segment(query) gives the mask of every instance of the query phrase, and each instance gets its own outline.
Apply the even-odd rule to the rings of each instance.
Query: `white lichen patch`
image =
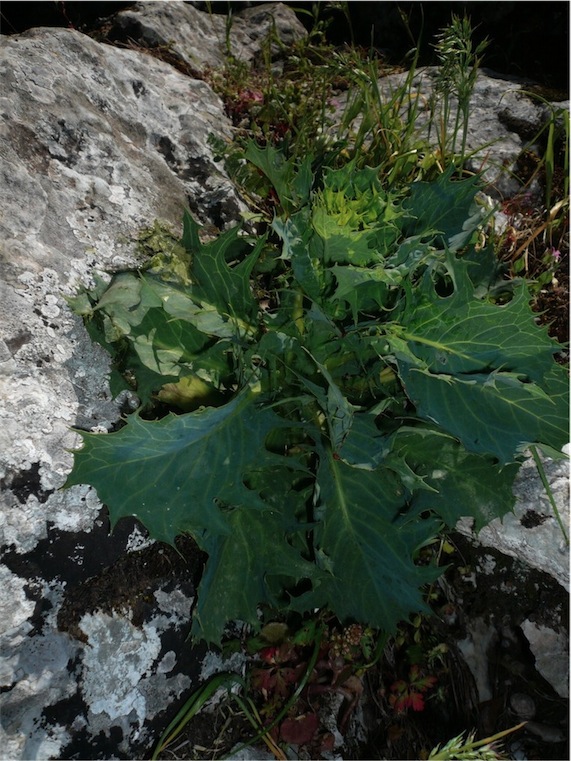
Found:
[[[212,676],[219,673],[224,672],[234,673],[243,676],[245,672],[248,661],[248,657],[243,653],[239,652],[233,653],[229,658],[224,658],[217,653],[210,651],[206,653],[202,664],[200,678],[201,682],[205,682]],[[206,709],[212,712],[229,691],[226,687],[221,687],[214,692],[207,702]],[[229,682],[228,687],[232,693],[240,690],[239,684]]]
[[[171,650],[166,653],[159,663],[157,667],[157,673],[162,673],[167,674],[172,671],[176,664],[177,658],[175,652]]]
[[[136,552],[146,548],[154,544],[155,540],[148,537],[149,536],[137,526],[135,526],[132,531],[127,541],[126,550],[128,552]]]
[[[87,497],[87,487],[74,488],[68,492],[60,492],[74,460],[70,450],[79,447],[80,439],[71,427],[75,425],[86,426],[95,422],[113,424],[120,414],[118,405],[111,399],[108,386],[109,358],[102,349],[93,345],[78,318],[74,317],[58,293],[65,278],[50,268],[41,268],[36,271],[32,266],[16,279],[17,286],[12,289],[4,286],[0,306],[0,332],[12,355],[10,373],[0,375],[0,397],[11,401],[0,408],[0,474],[3,484],[0,500],[2,520],[0,542],[24,553],[32,550],[45,537],[47,522],[62,530],[88,529],[101,506],[91,513],[88,508],[95,506],[96,499]],[[41,306],[47,304],[61,311],[50,320],[41,313]],[[40,482],[26,484],[27,474],[35,468]],[[13,483],[25,487],[19,493]]]
[[[170,675],[158,671],[150,676],[142,680],[138,687],[140,693],[144,696],[146,703],[147,719],[152,719],[158,714],[164,712],[169,702],[174,699],[178,699],[183,693],[188,691],[193,686],[190,677],[185,674],[177,673]]]
[[[80,627],[89,640],[83,655],[82,694],[93,714],[105,713],[112,722],[132,714],[140,726],[146,717],[146,704],[145,697],[138,689],[138,685],[142,679],[150,674],[152,667],[160,652],[161,647],[159,635],[154,627],[137,628],[127,619],[114,612],[112,616],[102,613],[86,614],[81,618]]]
[[[3,592],[0,596],[0,635],[4,635],[10,632],[19,630],[26,622],[34,611],[35,603],[27,598],[25,591],[26,580],[14,575],[5,565],[0,565],[0,588]]]
[[[49,629],[45,634],[27,634],[21,637],[4,636],[0,645],[3,657],[3,674],[8,690],[2,695],[1,708],[4,734],[2,749],[4,758],[60,758],[61,750],[70,740],[67,730],[57,724],[46,726],[42,716],[44,709],[72,696],[77,692],[77,683],[66,668],[76,655],[77,649],[68,637]]]
[[[155,591],[154,596],[157,602],[158,608],[165,614],[166,618],[159,616],[161,620],[170,625],[175,625],[179,626],[187,623],[190,618],[191,610],[194,598],[188,598],[179,589],[175,589],[170,592],[166,592],[162,590]]]
[[[65,491],[56,491],[44,502],[40,502],[35,495],[30,495],[23,505],[7,491],[0,499],[0,543],[6,545],[15,547],[18,552],[25,553],[32,551],[39,541],[47,537],[47,522],[49,521],[57,528],[63,531],[75,532],[92,530],[94,521],[101,509],[101,504],[94,490],[86,486],[75,486]]]
[[[62,757],[62,751],[69,743],[71,738],[67,728],[56,723],[48,725],[28,725],[29,733],[1,737],[3,758],[10,759],[56,759]]]
[[[478,570],[487,575],[491,574],[495,569],[497,564],[495,558],[490,555],[483,555],[479,561],[479,566]]]

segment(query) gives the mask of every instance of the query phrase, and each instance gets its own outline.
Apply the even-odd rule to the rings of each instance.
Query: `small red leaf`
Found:
[[[252,684],[253,688],[263,693],[266,698],[270,692],[274,691],[276,684],[276,672],[272,669],[253,669],[251,676]]]
[[[259,657],[267,663],[272,664],[276,663],[276,655],[278,651],[278,648],[274,646],[264,648],[259,651]]]
[[[436,684],[437,678],[433,676],[427,676],[422,678],[417,679],[413,684],[416,689],[420,691],[425,692]]]
[[[418,665],[419,664],[413,664],[410,668],[409,675],[409,679],[411,683],[415,682],[415,680],[419,678],[420,674],[420,669]]]
[[[412,692],[409,696],[408,702],[410,706],[415,711],[423,711],[425,707],[424,699],[421,693],[416,693]]]
[[[307,744],[312,740],[319,726],[319,720],[317,715],[313,713],[309,713],[293,718],[285,719],[281,725],[280,732],[281,738],[284,742],[299,745]]]
[[[390,686],[391,692],[396,693],[401,693],[405,692],[408,687],[408,683],[403,680],[399,680],[395,682]]]

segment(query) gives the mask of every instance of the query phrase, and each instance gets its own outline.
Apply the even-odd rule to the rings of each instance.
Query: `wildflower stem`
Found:
[[[524,721],[519,724],[488,737],[481,740],[469,743],[463,747],[467,750],[472,750],[498,741],[524,727],[528,723]]]

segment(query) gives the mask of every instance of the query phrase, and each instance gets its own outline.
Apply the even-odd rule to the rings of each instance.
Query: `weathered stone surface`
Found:
[[[474,575],[474,585],[481,587],[483,597],[487,602],[486,619],[478,618],[467,622],[467,635],[460,646],[475,676],[482,701],[492,698],[488,679],[489,645],[496,638],[499,622],[511,622],[512,626],[520,628],[534,656],[536,669],[561,698],[569,697],[568,616],[569,567],[569,546],[531,456],[524,463],[517,477],[514,492],[516,496],[516,507],[501,520],[497,518],[476,534],[471,529],[472,521],[462,519],[455,528],[463,535],[470,538],[480,557]],[[569,526],[569,464],[567,460],[556,461],[543,459],[545,474],[563,526],[568,534]],[[533,598],[545,600],[552,595],[556,602],[539,613]],[[508,574],[497,560],[497,552],[506,558],[513,558],[515,563]],[[534,621],[522,620],[522,610],[536,610]],[[506,600],[515,596],[517,613],[508,612]],[[532,568],[541,575],[529,574]],[[486,554],[486,549],[493,550],[493,554]],[[523,597],[520,604],[516,597]]]
[[[70,496],[52,493],[61,486],[72,459],[65,449],[78,442],[69,426],[109,426],[118,418],[118,405],[111,400],[104,381],[108,370],[104,353],[91,345],[79,320],[73,317],[64,300],[95,270],[133,266],[137,233],[158,218],[178,228],[184,207],[189,205],[199,218],[221,225],[237,217],[240,203],[228,180],[212,162],[207,140],[210,133],[226,136],[230,132],[219,100],[204,82],[186,78],[168,65],[142,54],[101,45],[73,30],[34,30],[20,37],[6,38],[2,48],[4,97],[0,103],[3,112],[2,163],[4,198],[2,213],[2,335],[4,355],[1,393],[11,404],[2,410],[2,477],[7,488],[25,471],[38,466],[38,499],[42,506],[36,516],[8,510],[5,541],[28,549],[41,522],[38,514],[62,527],[79,528],[69,516]],[[82,528],[92,521],[94,513],[84,512]]]
[[[515,487],[516,503],[514,510],[501,519],[495,519],[477,534],[477,542],[484,547],[491,547],[517,559],[525,561],[528,565],[551,575],[569,591],[569,547],[540,478],[534,460],[530,457],[524,463],[518,474]],[[544,463],[545,473],[563,526],[568,530],[570,520],[569,509],[569,462],[565,460],[555,461],[547,459]],[[456,528],[466,535],[473,536],[471,529],[472,521],[462,520]]]
[[[280,55],[280,45],[290,45],[307,34],[292,9],[280,3],[269,3],[246,8],[235,13],[230,20],[225,16],[210,14],[198,10],[190,4],[179,2],[160,3],[154,2],[146,3],[142,2],[116,14],[106,35],[109,40],[130,40],[152,48],[168,46],[169,53],[195,74],[202,74],[206,66],[214,68],[223,66],[228,52],[241,61],[250,62],[260,58],[266,40],[273,34],[276,38],[271,45],[271,54],[274,58]]]
[[[449,615],[444,620],[473,676],[479,704],[479,722],[482,733],[491,734],[502,726],[500,716],[509,704],[510,725],[533,718],[540,723],[560,728],[568,718],[568,683],[569,659],[568,650],[569,596],[565,589],[547,573],[533,568],[526,562],[503,553],[500,549],[480,546],[474,538],[454,533],[451,538],[460,559],[440,582],[454,616]],[[528,759],[535,753],[541,758],[549,757],[533,746],[535,740],[527,734],[521,737]],[[567,752],[563,744],[558,750],[563,756]],[[545,742],[563,742],[562,737]]]
[[[551,628],[527,619],[522,622],[522,631],[529,643],[531,651],[534,653],[537,669],[541,674],[554,688],[559,695],[566,698],[569,696],[569,633],[563,630],[557,631]]]
[[[237,218],[241,204],[230,183],[213,162],[206,140],[212,132],[223,138],[231,133],[219,100],[204,82],[187,78],[171,66],[142,53],[102,45],[75,31],[38,29],[17,37],[3,38],[0,54],[1,90],[0,174],[2,185],[0,284],[0,418],[1,544],[6,547],[0,596],[1,617],[3,750],[9,758],[108,757],[116,752],[128,753],[150,741],[148,723],[189,687],[194,664],[181,665],[193,598],[192,582],[184,592],[170,590],[164,577],[150,578],[148,589],[134,590],[100,613],[105,594],[89,594],[89,573],[98,575],[138,540],[136,527],[110,539],[107,529],[93,531],[102,508],[94,492],[84,486],[60,491],[73,462],[70,450],[79,444],[72,427],[109,429],[119,418],[124,399],[112,400],[108,384],[109,362],[105,352],[95,346],[64,300],[97,271],[133,266],[137,262],[136,237],[157,218],[179,230],[183,209],[189,206],[199,220],[222,227]],[[153,602],[145,616],[135,614],[141,598]],[[73,621],[66,628],[62,611],[69,610],[74,599]]]

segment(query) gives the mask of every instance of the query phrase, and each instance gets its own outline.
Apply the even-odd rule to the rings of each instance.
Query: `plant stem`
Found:
[[[242,699],[239,695],[232,695],[232,696],[254,728],[259,732],[262,722],[260,717],[255,707],[249,698]],[[274,741],[265,728],[262,732],[261,738],[265,743],[278,761],[286,761],[287,757],[278,745]]]
[[[285,717],[296,702],[307,684],[317,662],[321,646],[322,631],[318,630],[316,636],[313,653],[301,680],[293,694],[273,721],[259,732],[252,738],[232,751],[236,754],[245,748],[253,744],[265,736]]]
[[[209,681],[192,694],[163,733],[151,758],[152,761],[156,761],[159,755],[180,733],[186,724],[201,710],[204,705],[220,687],[225,687],[228,691],[230,684],[239,684],[243,687],[245,686],[242,678],[236,674],[228,673],[222,673],[216,675]]]
[[[302,291],[298,291],[295,296],[292,314],[293,321],[298,329],[301,335],[303,335],[305,331],[304,315],[303,308],[303,302],[304,296]]]
[[[557,214],[564,203],[564,199],[554,205],[550,212],[547,220],[539,227],[532,234],[516,251],[512,256],[512,260],[516,260],[520,255],[529,245],[534,239],[540,235],[540,233],[548,227],[554,219]]]
[[[569,538],[566,531],[550,486],[548,482],[543,464],[537,450],[537,447],[531,445],[530,450],[536,465],[537,470],[543,485],[554,512],[555,516],[565,540],[566,543],[569,547]]]

